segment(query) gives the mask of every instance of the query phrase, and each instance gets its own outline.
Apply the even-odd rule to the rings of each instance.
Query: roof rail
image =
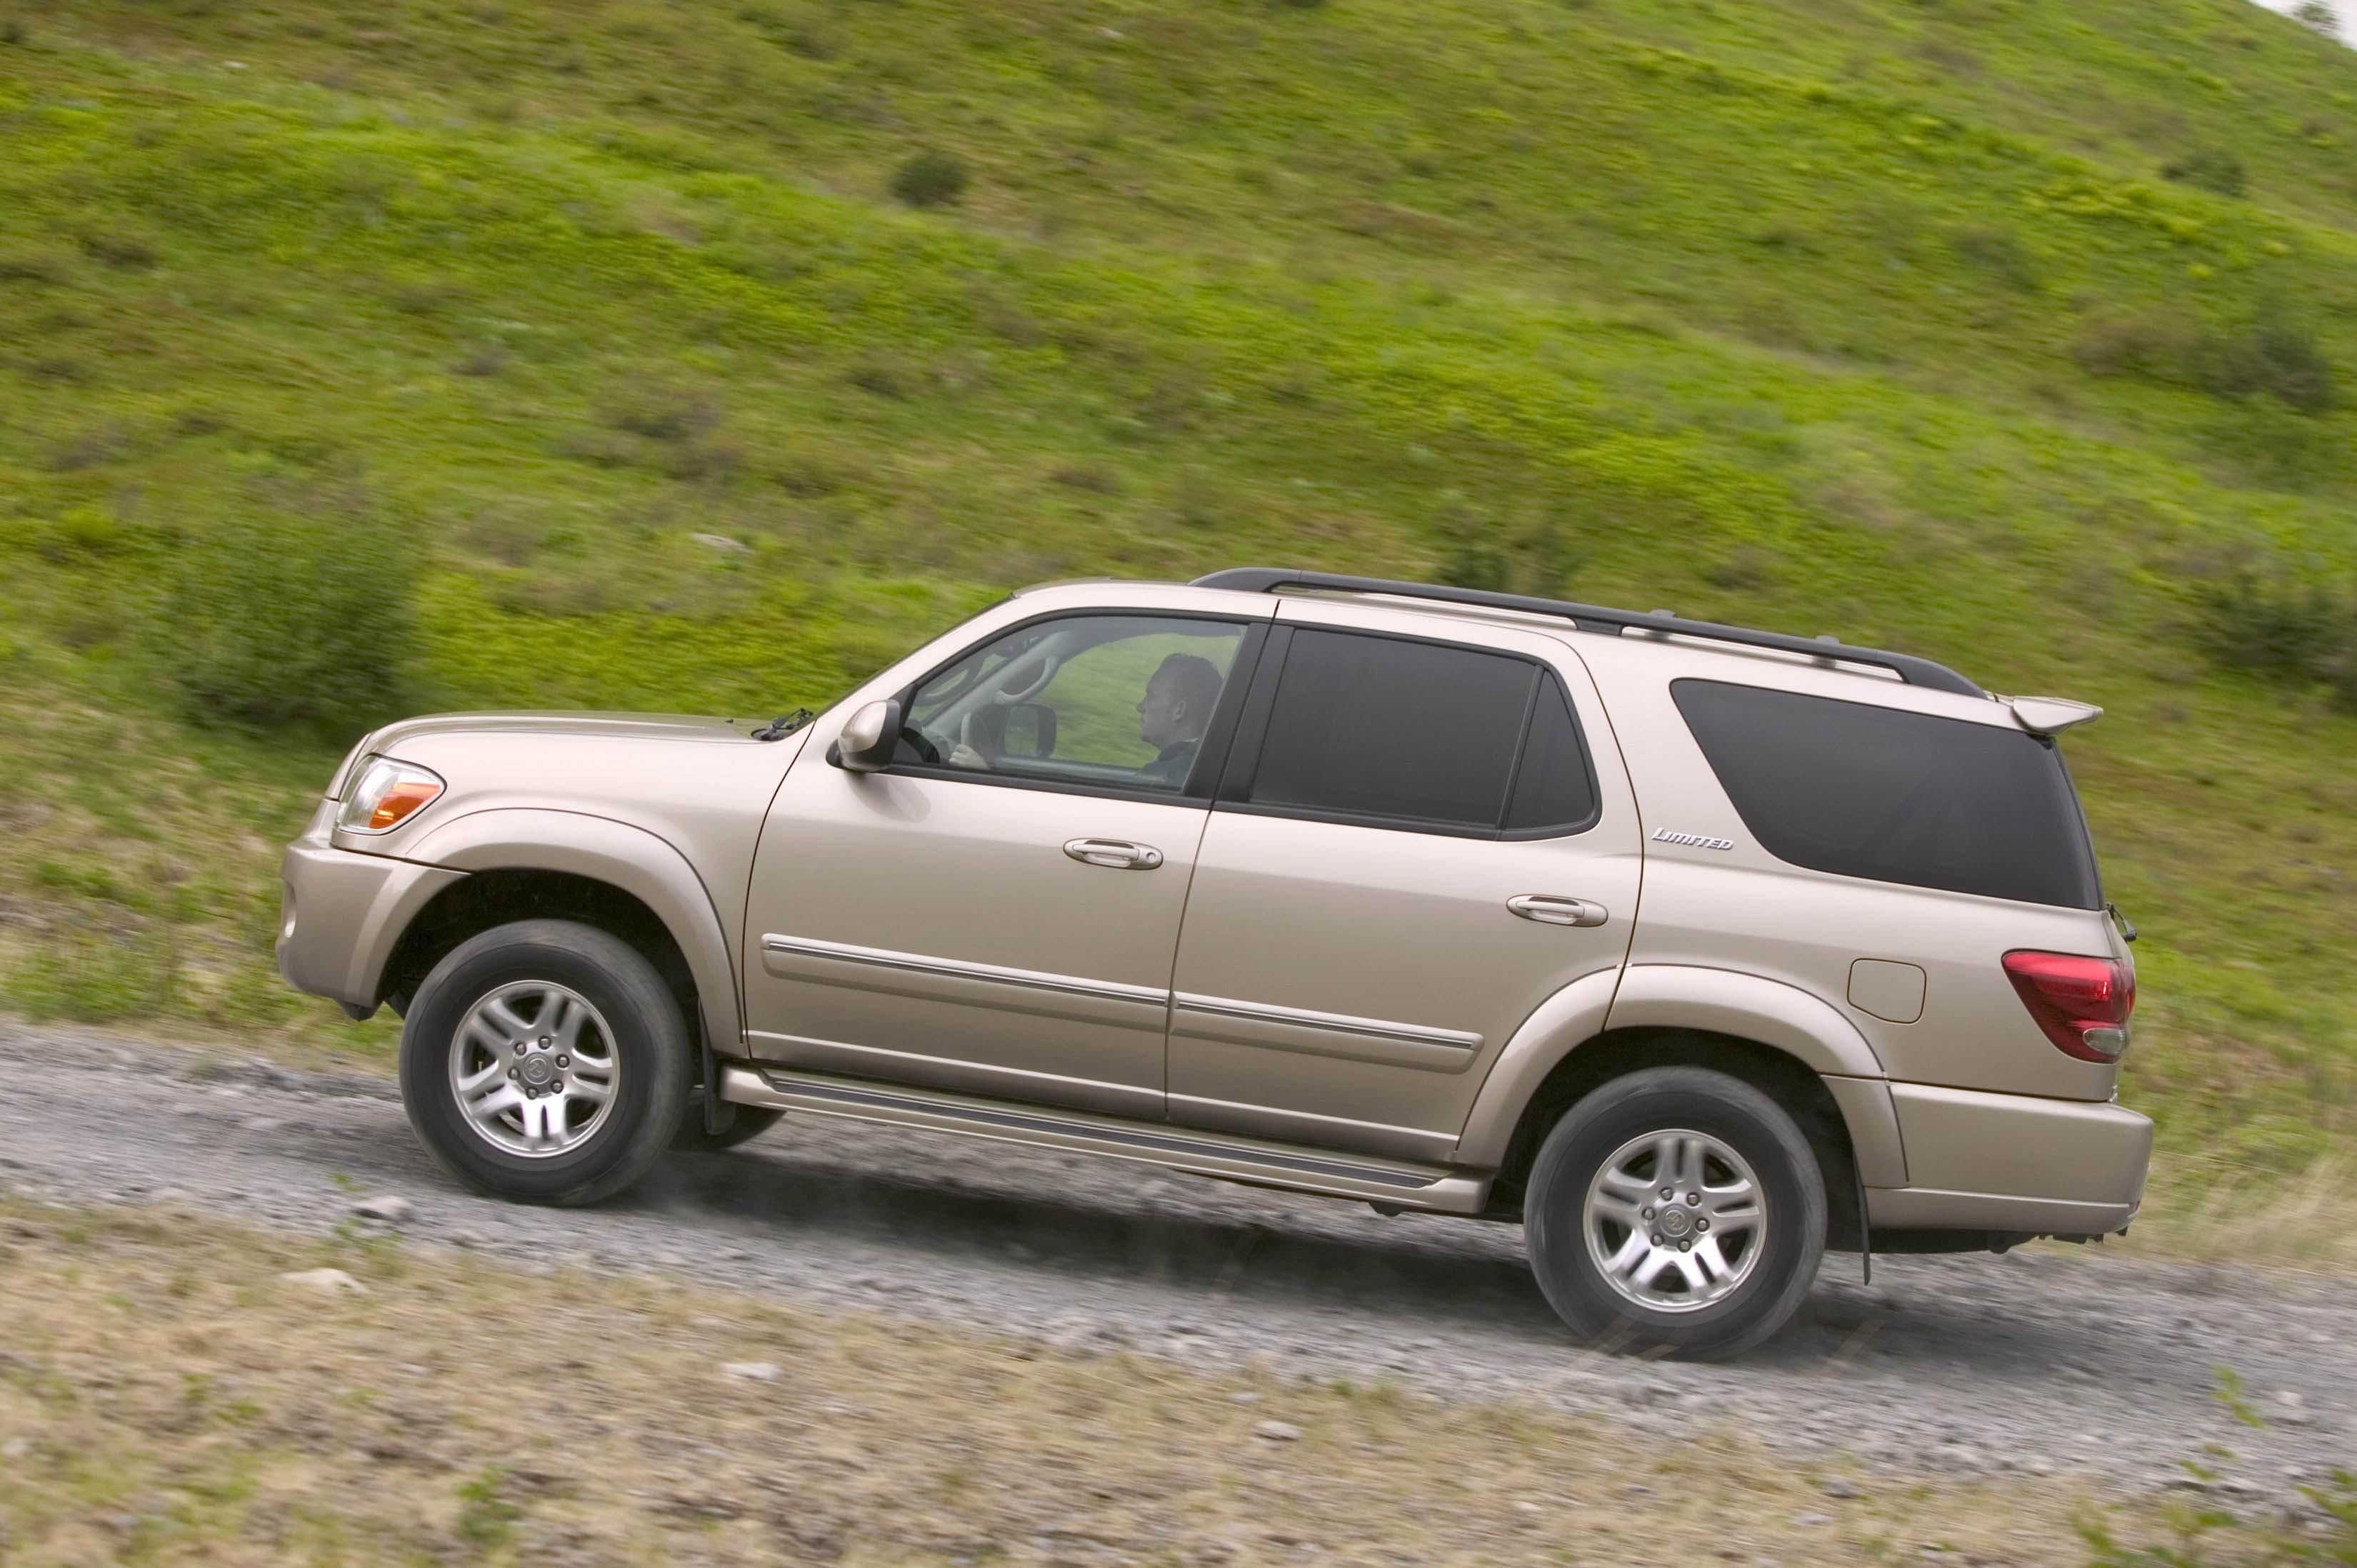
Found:
[[[1286,568],[1243,567],[1218,572],[1195,579],[1191,585],[1246,592],[1272,592],[1290,588],[1383,595],[1568,618],[1580,629],[1615,634],[1633,630],[1715,640],[1889,670],[1907,684],[1978,697],[1988,694],[1973,682],[1943,665],[1913,656],[1848,645],[1829,638],[1811,639],[1690,619],[1667,613],[1640,613],[1526,596]]]

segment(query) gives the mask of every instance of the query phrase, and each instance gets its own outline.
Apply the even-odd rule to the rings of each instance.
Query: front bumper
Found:
[[[282,910],[276,953],[281,974],[296,988],[337,1001],[356,1016],[365,1016],[378,1004],[380,983],[393,948],[419,910],[435,896],[464,876],[463,872],[333,847],[328,835],[335,802],[325,802],[302,836],[287,847],[282,861]]]
[[[2148,1168],[2153,1134],[2150,1119],[2112,1104],[1896,1083],[1889,1086],[1902,1142],[1908,1186],[1867,1189],[1872,1225],[1888,1229],[1971,1230],[2039,1234],[2098,1235],[2121,1231],[2137,1214]]]

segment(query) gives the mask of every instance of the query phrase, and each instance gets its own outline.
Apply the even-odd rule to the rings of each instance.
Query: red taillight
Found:
[[[2127,1044],[2127,1023],[2135,1002],[2133,972],[2126,962],[2114,959],[2018,950],[2004,955],[2003,966],[2035,1022],[2057,1047],[2073,1058],[2106,1064],[2116,1060]]]

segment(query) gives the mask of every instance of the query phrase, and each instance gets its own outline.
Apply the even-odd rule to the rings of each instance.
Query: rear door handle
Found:
[[[1507,899],[1507,907],[1514,915],[1541,923],[1590,928],[1604,925],[1609,918],[1609,910],[1595,902],[1572,897],[1544,895],[1521,895]]]
[[[1069,857],[1087,865],[1121,869],[1154,869],[1164,864],[1164,855],[1157,848],[1134,842],[1095,838],[1076,838],[1064,843],[1063,851]]]

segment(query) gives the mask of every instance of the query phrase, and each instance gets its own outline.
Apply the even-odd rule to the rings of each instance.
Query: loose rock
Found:
[[[1301,1431],[1297,1426],[1283,1422],[1271,1420],[1258,1423],[1254,1428],[1255,1434],[1265,1439],[1280,1442],[1290,1442],[1297,1440],[1301,1435]]]
[[[734,1378],[764,1382],[775,1381],[780,1374],[780,1369],[773,1363],[763,1361],[725,1363],[721,1369],[725,1375]]]
[[[413,1216],[414,1206],[408,1198],[395,1195],[380,1195],[361,1199],[350,1206],[351,1212],[358,1217],[393,1225],[404,1223]]]
[[[283,1283],[324,1294],[368,1294],[365,1286],[347,1272],[329,1266],[305,1271],[287,1272],[278,1276]]]

